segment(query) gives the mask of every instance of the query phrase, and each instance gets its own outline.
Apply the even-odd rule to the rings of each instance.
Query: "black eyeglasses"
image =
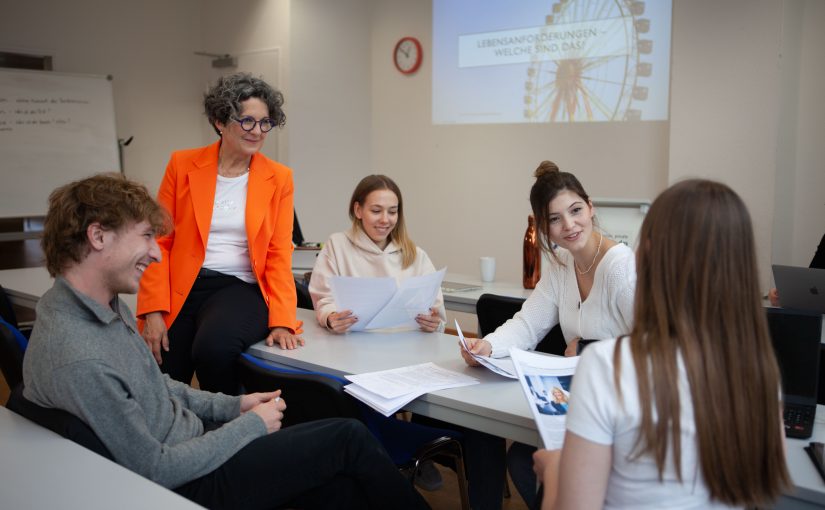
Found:
[[[238,122],[243,130],[248,132],[253,130],[255,128],[256,124],[260,126],[260,130],[264,133],[268,132],[274,128],[276,124],[275,121],[269,118],[264,118],[257,122],[253,117],[247,116],[242,118],[232,117],[232,120]]]

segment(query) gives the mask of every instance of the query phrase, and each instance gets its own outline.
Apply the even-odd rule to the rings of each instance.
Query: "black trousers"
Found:
[[[177,493],[207,508],[220,509],[270,509],[283,507],[305,509],[423,509],[430,507],[407,479],[403,477],[381,446],[364,425],[355,420],[336,418],[296,425],[257,439],[242,449],[215,471],[175,489]]]
[[[251,345],[265,338],[268,334],[268,310],[257,284],[250,284],[232,276],[217,274],[210,276],[197,278],[180,312],[169,329],[168,333],[170,350],[162,353],[161,370],[174,379],[189,384],[192,379],[193,373],[197,373],[200,388],[207,391],[236,395],[240,392],[236,365],[238,356]]]

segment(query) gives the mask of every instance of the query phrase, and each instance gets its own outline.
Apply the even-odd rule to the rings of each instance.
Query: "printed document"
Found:
[[[353,383],[344,387],[345,391],[386,416],[393,414],[406,404],[423,394],[442,389],[478,384],[478,380],[464,374],[445,369],[431,362],[422,364],[375,372],[345,376]]]
[[[511,358],[502,358],[498,359],[474,354],[470,350],[456,318],[455,322],[456,330],[463,347],[468,354],[481,365],[487,368],[491,371],[502,376],[514,379],[518,378]]]
[[[545,448],[550,449],[562,448],[565,432],[565,423],[572,380],[579,357],[563,357],[525,351],[511,347],[509,352],[523,390],[535,420]]]
[[[359,321],[349,329],[355,331],[371,329],[392,328],[405,326],[419,327],[415,319],[418,314],[428,314],[438,295],[441,283],[446,272],[445,268],[434,273],[408,278],[399,285],[393,277],[378,278],[334,276],[330,281],[337,310],[351,310]]]

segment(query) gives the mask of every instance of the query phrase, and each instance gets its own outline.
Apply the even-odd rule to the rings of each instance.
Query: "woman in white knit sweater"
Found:
[[[472,340],[469,344],[475,354],[497,357],[506,357],[511,346],[532,350],[555,325],[559,324],[567,344],[566,355],[575,355],[578,338],[597,339],[613,337],[629,332],[632,325],[633,304],[636,274],[634,253],[630,248],[605,237],[594,228],[595,209],[578,179],[568,172],[561,172],[553,162],[543,161],[535,172],[536,180],[532,188],[530,197],[542,249],[551,256],[551,264],[522,308],[514,317],[482,340]],[[461,351],[468,364],[475,365],[473,358]]]
[[[350,200],[349,211],[352,226],[349,230],[333,234],[326,243],[318,256],[313,270],[309,288],[318,322],[333,332],[344,333],[359,320],[350,310],[337,310],[332,294],[330,281],[333,276],[372,277],[393,277],[400,281],[410,277],[435,272],[435,268],[426,253],[415,245],[407,234],[403,213],[403,202],[400,189],[391,178],[381,175],[370,175],[361,180],[356,187]],[[446,317],[441,290],[428,313],[419,314],[415,319],[423,331],[443,330]]]
[[[551,258],[550,266],[516,315],[483,339],[466,339],[473,354],[505,358],[511,346],[532,350],[558,323],[567,343],[566,356],[576,356],[578,339],[599,339],[619,336],[631,331],[636,274],[634,253],[630,248],[607,238],[594,227],[595,210],[587,193],[573,174],[560,171],[554,163],[544,160],[535,171],[536,180],[531,190],[530,199],[542,248]],[[519,492],[531,508],[536,492],[531,455],[535,448],[515,442],[506,457],[511,476]],[[492,465],[503,461],[504,440],[490,436],[484,443]],[[504,482],[503,469],[494,471],[484,483],[498,494]],[[460,353],[469,365],[476,366],[477,362],[462,348]],[[500,503],[489,508],[500,509]]]

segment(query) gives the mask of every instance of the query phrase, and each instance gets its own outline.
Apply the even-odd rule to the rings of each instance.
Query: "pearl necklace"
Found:
[[[599,255],[603,240],[603,236],[600,232],[600,239],[598,244],[597,251],[591,263],[586,270],[582,271],[574,261],[574,265],[576,269],[580,275],[584,275],[588,273],[592,270]]]

